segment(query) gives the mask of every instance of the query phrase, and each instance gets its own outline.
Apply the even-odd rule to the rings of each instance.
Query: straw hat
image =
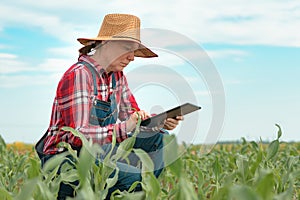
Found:
[[[140,38],[140,19],[137,17],[133,15],[123,14],[109,14],[104,17],[104,18],[100,29],[97,37],[93,38],[78,38],[77,40],[82,44],[86,46],[87,45],[92,41],[118,40],[121,40],[137,42],[139,45],[139,49],[135,50],[134,55],[137,57],[157,57],[158,55],[153,52],[141,43]]]

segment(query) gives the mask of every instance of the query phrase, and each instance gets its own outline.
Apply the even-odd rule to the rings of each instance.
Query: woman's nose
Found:
[[[134,61],[134,51],[130,51],[132,52],[128,52],[127,59],[130,61]]]

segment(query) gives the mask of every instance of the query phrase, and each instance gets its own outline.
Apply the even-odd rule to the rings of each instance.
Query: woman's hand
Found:
[[[138,116],[142,119],[140,120],[144,120],[150,117],[151,117],[151,115],[145,111],[143,110],[139,110],[141,111],[135,112],[137,117]]]
[[[144,120],[150,117],[150,116],[146,111],[142,110],[136,112],[134,112],[126,122],[127,132],[131,132],[135,128],[139,118],[141,118],[141,120]]]
[[[176,119],[171,118],[167,118],[164,123],[163,126],[164,129],[168,130],[172,130],[176,128],[179,123],[179,121],[182,121],[184,119],[183,116],[177,116]]]

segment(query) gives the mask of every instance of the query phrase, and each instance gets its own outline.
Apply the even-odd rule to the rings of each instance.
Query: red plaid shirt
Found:
[[[80,147],[82,144],[79,138],[70,133],[59,130],[62,126],[69,126],[79,131],[95,143],[101,144],[110,143],[112,140],[113,129],[116,129],[116,134],[117,142],[121,142],[127,138],[127,133],[125,120],[136,110],[140,110],[129,88],[125,75],[121,72],[114,72],[116,83],[115,91],[118,108],[118,120],[116,124],[112,124],[102,127],[89,124],[89,119],[92,102],[94,98],[94,91],[92,75],[88,68],[81,64],[76,63],[67,70],[60,81],[58,85],[52,109],[51,121],[47,131],[48,135],[45,140],[44,151],[45,154],[54,154],[64,150],[57,147],[57,144],[61,142],[66,142],[75,147]],[[112,90],[111,74],[107,74],[105,70],[98,65],[94,60],[87,56],[81,56],[78,60],[87,62],[92,66],[96,68],[100,75],[100,79],[97,79],[98,95],[96,98],[103,101],[107,101]]]

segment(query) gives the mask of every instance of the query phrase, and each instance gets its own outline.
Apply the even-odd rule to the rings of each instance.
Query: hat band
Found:
[[[115,35],[111,37],[114,38],[126,38],[135,40],[139,42],[140,43],[142,42],[140,40],[133,37],[127,36],[121,36]]]

